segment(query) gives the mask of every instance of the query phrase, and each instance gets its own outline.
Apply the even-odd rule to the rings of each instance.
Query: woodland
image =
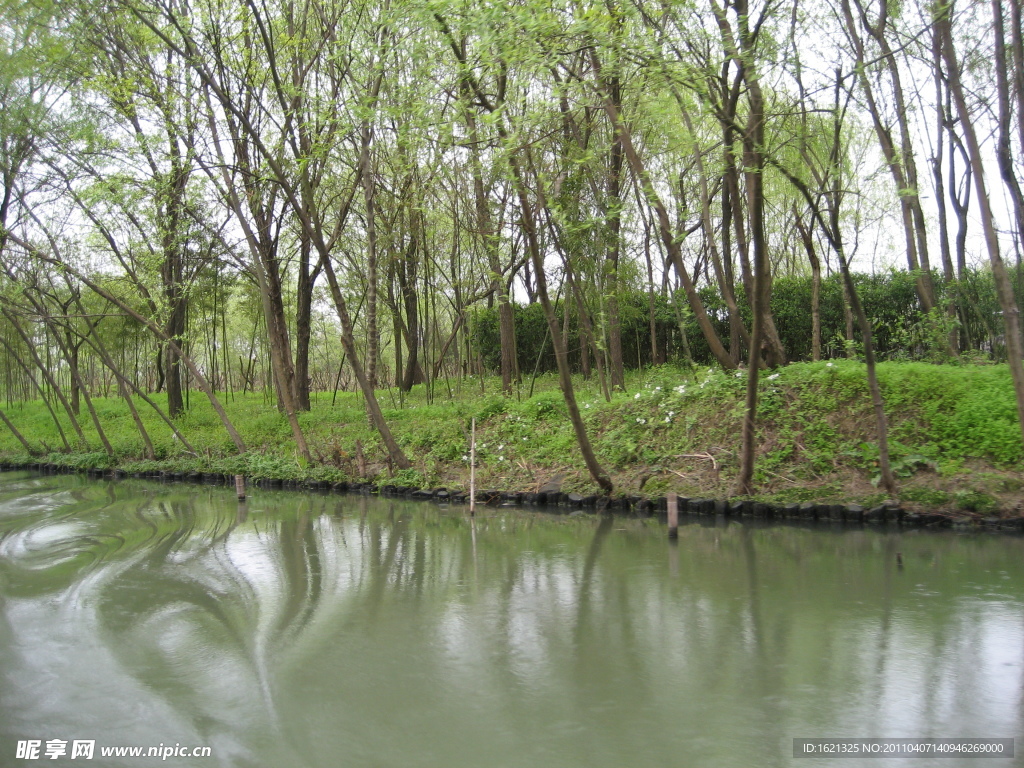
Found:
[[[582,387],[602,401],[640,393],[636,372],[670,366],[688,376],[707,368],[743,386],[732,494],[755,492],[764,388],[792,363],[857,360],[879,487],[896,495],[882,363],[1008,369],[1018,449],[1024,446],[1022,332],[1024,201],[1024,43],[1020,0],[660,0],[446,2],[435,0],[2,0],[0,63],[0,416],[9,439],[28,455],[96,450],[117,461],[102,403],[121,401],[137,439],[137,458],[160,458],[155,429],[173,436],[175,450],[193,454],[187,415],[202,401],[228,439],[222,452],[243,455],[252,449],[234,423],[231,400],[259,395],[271,406],[301,467],[357,448],[317,444],[304,417],[319,399],[354,393],[390,473],[411,469],[415,444],[395,427],[408,394],[450,399],[491,375],[500,398],[530,399],[537,376],[556,377],[563,417],[591,482],[606,494],[615,490],[578,396]],[[41,442],[16,414],[28,404],[46,416],[55,444]]]

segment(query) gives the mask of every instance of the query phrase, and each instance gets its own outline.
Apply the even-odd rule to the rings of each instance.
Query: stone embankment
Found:
[[[776,504],[748,499],[678,498],[678,509],[681,514],[707,517],[786,521],[814,521],[848,525],[881,524],[914,527],[954,528],[960,530],[1024,531],[1024,517],[1004,518],[965,514],[957,515],[904,510],[895,501],[868,508],[854,504],[814,503],[796,503]],[[667,498],[624,495],[609,497],[563,492],[552,487],[535,492],[480,490],[476,492],[476,503],[494,507],[534,508],[557,513],[578,514],[584,512],[666,517]],[[444,488],[422,489],[402,485],[306,480],[257,479],[248,482],[258,488],[359,494],[456,504],[468,503],[469,492]],[[86,474],[91,478],[120,480],[129,478],[214,485],[235,485],[236,476],[216,473],[158,471],[142,473],[129,473],[123,470],[80,470],[51,463],[0,463],[0,471],[25,470],[49,474]]]

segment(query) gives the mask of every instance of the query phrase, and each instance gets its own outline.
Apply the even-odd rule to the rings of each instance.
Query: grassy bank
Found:
[[[93,399],[116,456],[104,454],[83,407],[82,426],[89,443],[72,453],[47,451],[61,440],[42,402],[5,406],[7,416],[44,457],[35,460],[79,467],[241,473],[257,478],[359,480],[358,441],[365,459],[367,479],[389,479],[381,442],[369,425],[358,393],[318,393],[311,411],[299,417],[316,461],[306,467],[298,458],[287,422],[264,395],[223,395],[226,409],[251,450],[239,456],[204,397],[193,391],[189,412],[176,423],[198,453],[186,454],[167,428],[145,404],[137,404],[157,449],[158,461],[142,461],[143,444],[123,402],[115,398]],[[1024,515],[1024,459],[1009,372],[1005,366],[939,366],[920,363],[886,363],[878,368],[890,424],[890,444],[903,507],[1009,515]],[[552,377],[538,380],[530,397],[528,382],[518,398],[501,397],[497,379],[439,382],[403,395],[396,390],[380,393],[385,414],[415,468],[395,474],[389,482],[420,487],[468,488],[469,420],[477,418],[478,487],[505,490],[529,490],[562,475],[564,491],[597,492],[580,459],[557,382]],[[686,496],[729,497],[737,469],[745,379],[718,371],[662,367],[635,373],[627,382],[628,392],[604,401],[595,382],[577,381],[578,397],[599,459],[614,480],[617,492],[655,496],[672,490]],[[877,503],[886,497],[875,486],[878,452],[863,364],[851,361],[794,364],[762,378],[757,473],[758,496],[766,500]],[[0,457],[8,460],[26,459],[22,446],[6,430],[0,433]]]

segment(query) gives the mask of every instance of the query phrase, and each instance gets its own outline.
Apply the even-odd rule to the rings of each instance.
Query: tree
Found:
[[[575,398],[565,341],[548,291],[546,271],[540,244],[537,222],[527,186],[526,168],[531,165],[529,149],[520,152],[512,145],[509,129],[505,126],[504,107],[504,83],[507,79],[507,65],[499,63],[497,78],[498,86],[498,100],[493,100],[467,66],[468,56],[444,17],[436,13],[434,18],[461,68],[460,76],[465,79],[480,105],[493,117],[495,129],[507,149],[506,161],[510,169],[519,204],[520,222],[534,269],[538,297],[543,308],[559,372],[559,382],[580,451],[591,476],[607,495],[612,493],[613,485],[596,458]],[[543,198],[538,198],[537,207],[546,208]]]
[[[892,19],[890,3],[886,0],[879,0],[877,18],[872,22],[861,0],[841,0],[841,9],[847,35],[852,47],[856,63],[855,69],[880,146],[897,189],[903,224],[909,269],[918,273],[918,292],[924,312],[930,311],[935,304],[935,296],[928,257],[924,215],[921,206],[914,151],[910,131],[907,106],[897,60],[889,40]],[[869,76],[869,59],[862,29],[877,43],[880,53],[878,60],[885,67],[894,100],[894,112],[899,131],[899,145],[895,140],[884,118],[878,96]]]
[[[1021,335],[1020,313],[1006,267],[1001,256],[999,240],[989,199],[985,178],[982,152],[960,77],[960,69],[954,44],[952,20],[955,4],[951,1],[944,7],[937,9],[934,21],[941,43],[942,55],[947,67],[946,75],[950,93],[959,115],[964,139],[971,161],[983,232],[1004,322],[1007,357],[1013,379],[1020,425],[1024,439],[1024,346]]]

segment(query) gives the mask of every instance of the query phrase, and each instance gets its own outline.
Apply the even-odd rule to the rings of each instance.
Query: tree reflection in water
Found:
[[[219,765],[424,765],[750,765],[789,765],[793,736],[846,734],[908,736],[960,733],[997,737],[1021,732],[1024,631],[1020,618],[1024,576],[1016,538],[855,531],[688,523],[672,545],[657,522],[606,517],[560,517],[489,508],[471,520],[462,510],[354,497],[256,492],[241,506],[226,489],[0,475],[0,751],[19,738],[96,738],[99,744],[210,744]],[[895,568],[895,551],[904,552],[904,570]]]

